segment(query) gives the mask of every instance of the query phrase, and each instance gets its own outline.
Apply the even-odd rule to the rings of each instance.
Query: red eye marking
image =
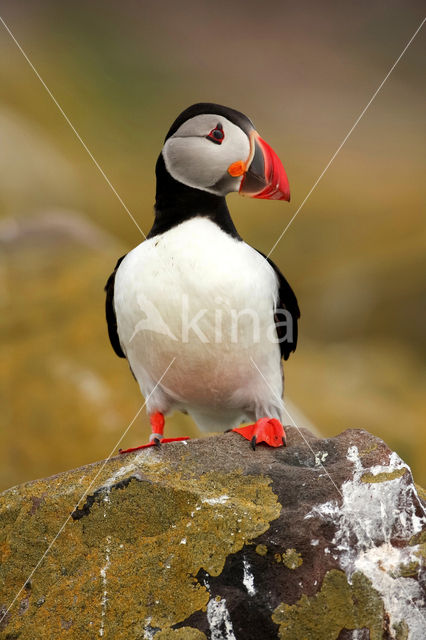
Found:
[[[209,134],[205,137],[215,143],[220,145],[224,139],[225,135],[223,130],[223,126],[219,123],[218,123],[215,128],[211,130]]]

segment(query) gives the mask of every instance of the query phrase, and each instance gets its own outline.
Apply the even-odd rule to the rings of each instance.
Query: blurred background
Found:
[[[378,0],[351,2],[300,2],[114,1],[3,1],[0,13],[146,234],[153,222],[154,165],[168,127],[180,111],[196,101],[214,101],[244,111],[283,160],[291,184],[292,204],[229,197],[229,205],[239,233],[259,250],[268,252],[423,18],[421,2]],[[0,489],[107,457],[143,401],[125,361],[117,358],[109,345],[104,317],[104,285],[118,258],[142,240],[138,231],[5,29],[0,23],[0,272],[1,336]],[[411,465],[417,482],[425,483],[425,342],[424,321],[426,278],[424,66],[426,32],[421,31],[272,255],[296,291],[302,311],[299,348],[286,365],[286,395],[297,409],[297,423],[314,425],[323,435],[334,435],[349,427],[361,427],[381,437]],[[145,414],[132,427],[120,446],[127,447],[145,443],[150,429]],[[168,421],[167,435],[196,435],[191,419],[177,415]]]

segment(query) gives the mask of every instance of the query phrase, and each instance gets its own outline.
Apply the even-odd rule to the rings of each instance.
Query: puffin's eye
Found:
[[[221,123],[218,123],[215,128],[211,130],[209,134],[205,137],[210,140],[216,144],[221,144],[225,136]]]

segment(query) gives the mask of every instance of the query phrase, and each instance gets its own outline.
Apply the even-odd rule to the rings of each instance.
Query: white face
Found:
[[[248,136],[244,131],[224,117],[213,114],[202,114],[187,120],[165,143],[162,152],[166,167],[174,179],[188,186],[222,196],[232,191],[238,191],[243,176],[233,177],[228,173],[228,167],[238,161],[246,162],[250,154],[250,144]],[[211,131],[216,129],[218,123],[222,128],[224,137],[219,145],[207,137]]]

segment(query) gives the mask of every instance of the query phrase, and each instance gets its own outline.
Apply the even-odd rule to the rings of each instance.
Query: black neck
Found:
[[[168,230],[185,221],[198,216],[208,218],[214,222],[225,232],[238,239],[241,239],[232,220],[224,197],[219,196],[187,186],[175,180],[166,169],[162,154],[160,154],[156,166],[156,175],[157,181],[155,211],[155,221],[147,237],[151,238]]]

